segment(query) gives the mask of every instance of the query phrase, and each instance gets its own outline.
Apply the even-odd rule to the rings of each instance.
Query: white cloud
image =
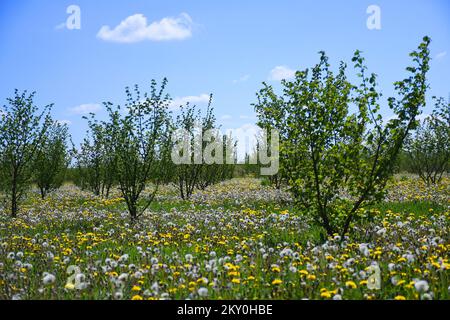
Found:
[[[237,79],[233,80],[233,84],[234,84],[247,81],[250,77],[251,76],[247,74],[245,75],[244,75]]]
[[[240,115],[239,118],[243,120],[248,120],[255,119],[255,116],[244,115]]]
[[[269,80],[278,81],[280,81],[284,79],[288,80],[294,78],[295,74],[295,70],[293,70],[286,66],[277,66],[270,71]]]
[[[436,60],[439,60],[444,58],[447,54],[447,52],[445,51],[438,53],[435,57]]]
[[[69,109],[70,113],[74,114],[83,115],[100,111],[102,108],[101,104],[89,103],[88,104],[84,104],[77,106],[73,107]]]
[[[148,25],[147,18],[142,14],[136,14],[128,17],[119,24],[119,25],[112,29],[108,26],[102,26],[97,35],[98,38],[107,41],[122,43],[133,43],[147,40],[154,41],[183,40],[192,36],[192,27],[193,23],[191,18],[187,13],[183,13],[176,17],[166,17],[158,21],[153,22]]]
[[[169,109],[175,109],[189,102],[191,104],[205,104],[209,102],[210,96],[211,95],[203,93],[197,96],[193,96],[177,97],[173,99],[169,105]]]

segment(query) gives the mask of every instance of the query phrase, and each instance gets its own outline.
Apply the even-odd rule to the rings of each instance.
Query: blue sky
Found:
[[[381,89],[386,97],[392,94],[392,83],[405,77],[404,68],[411,62],[407,54],[416,48],[424,35],[429,35],[433,41],[431,47],[433,60],[429,77],[432,88],[429,95],[448,96],[450,91],[450,1],[410,0],[383,1],[379,0],[301,1],[202,1],[198,0],[140,1],[73,0],[69,1],[41,0],[25,1],[0,0],[0,98],[3,105],[6,98],[12,96],[14,88],[37,91],[37,105],[55,103],[53,114],[56,119],[68,121],[75,142],[79,142],[86,132],[86,122],[81,119],[82,113],[92,110],[101,115],[105,113],[96,105],[104,101],[122,103],[124,99],[124,87],[139,84],[142,89],[147,88],[151,79],[169,78],[168,93],[179,102],[190,100],[204,107],[206,94],[213,93],[216,116],[225,128],[251,127],[255,120],[251,103],[255,102],[255,93],[261,86],[262,80],[277,85],[279,77],[289,77],[293,70],[307,68],[318,61],[318,50],[325,50],[334,65],[340,60],[349,62],[355,49],[363,50],[370,70],[378,74]],[[69,15],[65,12],[69,5],[77,5],[81,10],[81,30],[69,30],[64,24]],[[369,30],[365,24],[369,16],[366,12],[369,5],[377,5],[381,11],[381,30]],[[122,21],[124,26],[115,29]]]

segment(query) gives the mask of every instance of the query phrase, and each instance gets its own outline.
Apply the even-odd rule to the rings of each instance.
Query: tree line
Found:
[[[195,189],[204,189],[213,184],[232,178],[235,164],[227,162],[223,165],[214,163],[174,164],[170,156],[175,144],[171,137],[176,128],[182,128],[190,134],[190,139],[197,141],[197,124],[201,125],[202,130],[219,129],[211,106],[212,95],[205,115],[194,105],[187,104],[180,107],[180,113],[175,119],[168,110],[171,99],[165,92],[168,79],[164,79],[159,86],[154,79],[151,83],[149,92],[141,94],[139,87],[126,88],[126,103],[122,106],[107,102],[103,103],[108,115],[106,120],[101,120],[94,114],[84,117],[87,121],[89,129],[78,149],[72,144],[67,125],[52,119],[50,112],[52,104],[39,109],[33,102],[35,93],[20,92],[16,90],[13,98],[9,98],[1,113],[0,124],[0,186],[3,196],[3,202],[13,218],[17,215],[20,202],[29,188],[33,185],[38,187],[43,199],[50,192],[60,187],[67,177],[68,170],[74,183],[83,190],[88,190],[97,196],[108,198],[113,187],[117,187],[127,206],[131,219],[138,219],[152,202],[161,184],[172,183],[178,187],[181,198],[189,200]],[[235,143],[231,136],[218,135],[212,138],[221,142],[226,149],[230,149],[234,152]],[[191,158],[195,157],[194,150],[190,148],[187,156]],[[201,149],[207,148],[207,141],[202,141]]]

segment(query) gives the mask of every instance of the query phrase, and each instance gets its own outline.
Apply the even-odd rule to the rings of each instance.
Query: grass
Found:
[[[123,199],[117,198],[103,200],[70,186],[65,187],[44,201],[32,195],[27,199],[23,210],[17,220],[0,214],[0,299],[236,299],[435,299],[449,299],[450,212],[447,204],[429,200],[429,191],[418,187],[413,179],[399,181],[388,201],[369,208],[376,213],[369,219],[355,225],[355,232],[345,241],[321,238],[323,231],[307,214],[298,212],[289,202],[275,202],[275,191],[255,180],[243,179],[212,187],[205,196],[201,194],[189,201],[181,200],[169,193],[152,203],[149,210],[138,223],[131,224],[125,210]],[[380,268],[381,290],[370,290],[366,283],[371,275],[367,268],[374,264]],[[79,268],[79,290],[71,287],[66,269],[73,264]],[[435,199],[445,199],[446,186],[434,189],[445,194],[437,194]],[[424,282],[428,290],[417,289],[416,285]],[[414,199],[426,193],[426,198]]]

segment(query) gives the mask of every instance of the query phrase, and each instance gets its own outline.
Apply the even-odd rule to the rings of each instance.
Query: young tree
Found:
[[[12,217],[17,217],[19,202],[32,181],[33,175],[33,163],[38,150],[45,138],[45,134],[52,122],[49,115],[52,105],[46,105],[40,113],[38,108],[33,101],[35,93],[28,94],[27,91],[21,93],[16,89],[13,98],[7,99],[8,105],[4,106],[0,116],[0,187],[5,195],[10,207],[10,213]]]
[[[222,158],[222,163],[206,163],[203,167],[199,175],[198,180],[196,186],[198,190],[204,190],[210,186],[219,182],[227,180],[233,178],[234,169],[235,165],[234,165],[236,154],[235,155],[236,142],[233,143],[233,140],[231,136],[223,135],[221,141],[222,139],[222,154],[217,156]],[[215,138],[216,141],[220,141],[220,137],[217,135]]]
[[[257,159],[259,170],[261,170],[261,166],[260,161],[258,158],[258,153],[259,155],[262,150],[266,151],[267,150],[271,151],[271,136],[267,134],[267,131],[263,131],[257,136],[257,140],[256,153],[253,157]],[[280,169],[276,174],[270,175],[268,176],[268,180],[271,185],[277,189],[281,189],[281,187],[283,183],[283,175],[280,167]]]
[[[116,181],[116,174],[117,156],[112,152],[113,144],[112,137],[105,124],[95,119],[95,115],[91,114],[88,124],[89,128],[88,135],[84,140],[79,149],[74,152],[77,163],[77,169],[79,177],[78,183],[82,189],[86,188],[93,192],[94,194],[105,198],[109,197],[110,190]]]
[[[439,183],[444,173],[448,172],[450,168],[450,102],[445,102],[444,98],[438,98],[432,97],[435,101],[435,108],[432,114],[422,122],[415,132],[413,132],[407,140],[405,150],[408,156],[408,162],[412,172],[417,173],[424,182],[429,185]]]
[[[258,102],[255,107],[259,117],[259,125],[263,128],[276,128],[280,135],[280,162],[291,191],[298,205],[312,213],[318,223],[322,225],[329,235],[339,232],[343,236],[347,233],[360,208],[380,199],[383,195],[387,181],[391,177],[395,160],[408,133],[417,126],[416,118],[425,102],[425,95],[427,88],[426,75],[429,69],[429,38],[425,37],[418,50],[411,53],[415,65],[406,69],[411,74],[405,79],[394,84],[398,94],[398,98],[388,98],[388,105],[398,117],[384,125],[379,111],[379,100],[381,95],[377,91],[376,74],[366,75],[367,69],[359,51],[355,53],[353,59],[360,81],[359,85],[354,85],[347,79],[345,63],[341,63],[337,73],[331,72],[327,56],[321,51],[320,62],[311,70],[297,71],[294,81],[283,81],[283,96],[277,96],[272,87],[267,85],[257,94]],[[350,113],[350,107],[354,107],[356,111]]]
[[[152,80],[150,93],[142,96],[137,85],[136,85],[133,93],[129,88],[126,88],[127,102],[125,106],[125,116],[119,106],[114,110],[111,103],[105,104],[109,113],[109,120],[101,123],[107,134],[111,137],[112,145],[111,151],[116,159],[116,178],[122,195],[125,200],[132,221],[138,219],[153,201],[161,181],[166,181],[171,164],[170,155],[170,145],[171,125],[167,110],[171,99],[164,92],[168,80],[164,79],[158,91],[156,81]],[[150,182],[153,186],[149,196],[144,198],[143,193]]]
[[[215,117],[211,107],[212,97],[211,95],[205,117],[201,116],[200,110],[196,111],[196,106],[192,106],[188,103],[185,107],[181,106],[181,113],[177,116],[176,123],[177,128],[183,136],[178,139],[188,143],[187,150],[180,150],[181,157],[186,159],[188,163],[180,163],[175,166],[175,172],[174,176],[182,199],[189,199],[197,186],[205,184],[205,189],[209,184],[209,180],[213,177],[210,175],[215,175],[214,168],[210,167],[205,163],[203,155],[206,144],[203,138],[207,131],[216,129],[215,122]]]
[[[55,190],[61,186],[65,177],[66,170],[70,162],[70,157],[67,144],[69,137],[68,126],[57,122],[53,122],[46,132],[44,140],[37,150],[34,162],[33,160],[35,181],[40,191],[43,200],[49,192]]]

